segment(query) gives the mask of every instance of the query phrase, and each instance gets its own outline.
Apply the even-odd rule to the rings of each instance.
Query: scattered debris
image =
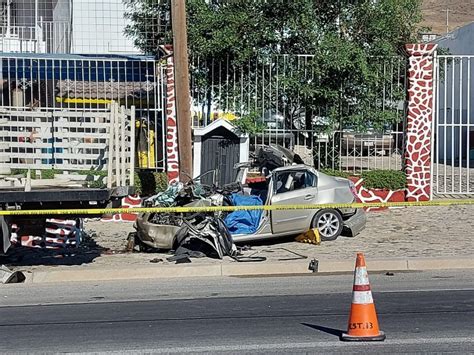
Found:
[[[241,247],[238,247],[239,252],[242,252],[252,250],[252,247],[248,245],[245,245]]]
[[[125,249],[126,252],[133,252],[135,247],[135,240],[136,238],[135,233],[129,233],[129,234],[127,238],[127,243]]]
[[[312,259],[309,264],[308,270],[312,271],[314,273],[318,272],[319,265],[319,261],[316,259]]]
[[[233,257],[234,260],[238,262],[259,262],[266,261],[267,259],[266,257],[260,256],[239,256],[237,257]]]
[[[279,258],[278,261],[287,261],[294,260],[307,259],[308,257],[306,256],[293,251],[286,248],[280,247],[276,247],[278,248],[265,249],[255,252],[248,257],[252,257],[260,253],[273,253],[279,250],[285,251],[291,254],[296,256],[297,257],[283,258]]]
[[[191,263],[191,261],[190,257],[184,254],[180,254],[182,255],[176,255],[168,258],[166,259],[170,262],[176,262],[176,264],[187,263]]]
[[[155,258],[155,259],[150,260],[150,263],[158,263],[163,262],[163,259],[159,258]]]
[[[26,278],[24,274],[22,272],[18,271],[12,271],[5,266],[3,265],[1,266],[0,267],[0,280],[2,284],[22,283],[24,282]]]
[[[303,259],[307,259],[308,257],[304,255],[300,254],[288,249],[284,248],[275,248],[275,250],[281,250],[286,251],[297,256],[296,258],[282,258],[278,259],[279,261],[294,260]]]
[[[318,229],[314,228],[296,237],[295,240],[296,242],[307,243],[316,245],[320,245],[321,241],[320,235]]]

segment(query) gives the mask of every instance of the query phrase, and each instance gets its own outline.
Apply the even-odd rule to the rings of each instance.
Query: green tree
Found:
[[[232,109],[244,115],[269,109],[283,113],[288,128],[313,128],[315,116],[329,118],[336,127],[351,125],[360,128],[371,126],[377,128],[399,121],[401,115],[395,108],[397,101],[404,97],[404,88],[400,81],[400,72],[386,69],[393,57],[401,54],[404,44],[416,40],[416,30],[421,19],[420,0],[356,0],[338,1],[316,0],[217,1],[187,0],[189,50],[192,58],[200,58],[191,65],[194,95],[205,98],[208,107],[213,102],[238,102]],[[125,31],[144,52],[158,55],[158,44],[171,43],[170,5],[168,0],[124,0],[128,10],[126,16],[132,21]],[[278,90],[263,90],[259,82],[266,79],[278,85]],[[391,87],[390,99],[386,97],[383,88]],[[305,58],[287,54],[311,55]]]

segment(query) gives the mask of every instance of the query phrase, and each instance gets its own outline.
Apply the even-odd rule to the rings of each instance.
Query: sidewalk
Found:
[[[133,230],[132,223],[123,223],[88,221],[86,228],[94,237],[72,256],[60,256],[42,255],[37,251],[32,251],[30,255],[14,256],[8,261],[17,269],[28,271],[29,279],[35,282],[88,280],[103,280],[121,278],[149,278],[162,277],[240,275],[309,273],[308,266],[311,259],[319,260],[319,272],[337,272],[353,270],[355,254],[360,251],[365,253],[369,269],[373,271],[415,270],[448,268],[474,268],[474,206],[453,206],[451,207],[416,207],[369,213],[367,227],[361,234],[354,238],[341,237],[331,242],[324,242],[318,246],[298,243],[285,239],[263,245],[252,245],[245,255],[265,256],[268,261],[256,263],[238,263],[231,259],[217,260],[207,258],[201,259],[193,259],[191,264],[175,265],[166,261],[168,254],[148,253],[124,253],[127,234]],[[306,256],[306,259],[300,259],[290,251]],[[149,262],[156,258],[164,260],[155,264]]]

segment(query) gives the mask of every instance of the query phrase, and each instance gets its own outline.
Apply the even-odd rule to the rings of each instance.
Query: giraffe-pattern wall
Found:
[[[405,171],[407,176],[407,201],[426,201],[430,199],[431,187],[431,148],[433,109],[433,54],[437,46],[436,44],[409,44],[405,46],[409,57],[409,62],[408,77],[409,81],[408,92],[408,105],[406,133]]]
[[[176,111],[175,82],[174,60],[172,54],[172,46],[162,46],[163,51],[167,54],[166,65],[166,143],[167,172],[169,183],[173,183],[179,181],[179,165],[178,142],[178,135]]]
[[[138,213],[122,213],[120,214],[115,214],[110,216],[104,217],[100,220],[103,222],[135,222],[138,216]],[[128,196],[122,199],[121,208],[137,208],[142,207],[142,199],[138,196],[134,195],[132,196]]]
[[[369,189],[365,188],[363,183],[364,179],[353,177],[355,178],[350,178],[354,184],[356,195],[357,193],[357,202],[364,203],[377,203],[400,202],[405,202],[405,190],[395,190],[373,189]],[[380,211],[388,209],[386,208],[373,208],[369,207],[364,209],[368,212],[375,211]]]

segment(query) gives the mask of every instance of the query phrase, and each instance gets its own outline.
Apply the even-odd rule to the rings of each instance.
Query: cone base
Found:
[[[341,341],[350,341],[354,342],[358,341],[362,342],[373,341],[384,341],[386,338],[386,334],[385,336],[384,332],[380,331],[379,335],[373,336],[352,336],[346,333],[344,333],[340,336]]]

